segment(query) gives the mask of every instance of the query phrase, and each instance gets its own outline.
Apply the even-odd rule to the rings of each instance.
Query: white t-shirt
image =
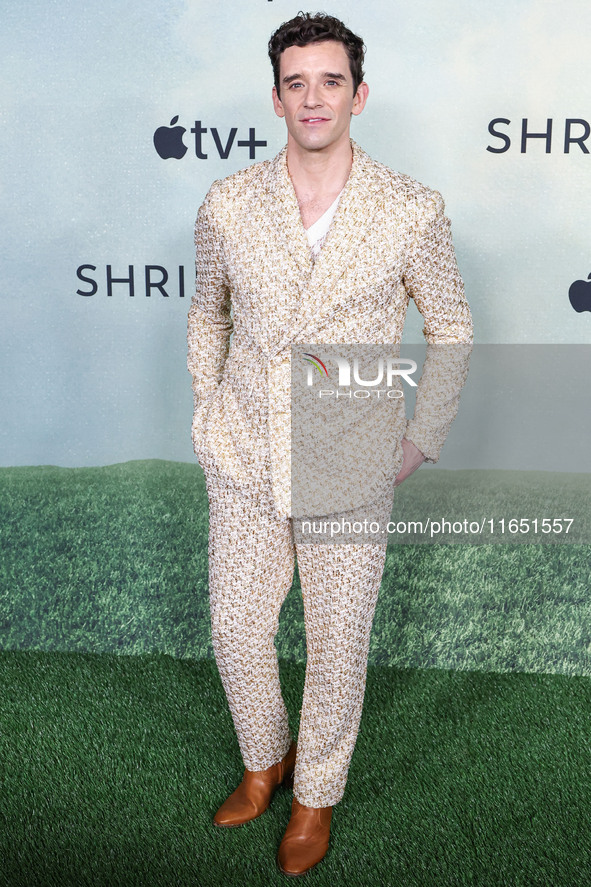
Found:
[[[307,239],[315,259],[319,253],[337,208],[338,203],[343,192],[342,190],[338,195],[335,200],[322,216],[306,230]]]

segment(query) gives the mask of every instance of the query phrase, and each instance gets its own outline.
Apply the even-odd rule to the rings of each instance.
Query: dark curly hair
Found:
[[[280,94],[280,56],[290,46],[304,46],[314,43],[332,40],[343,44],[349,60],[350,71],[352,76],[355,94],[364,77],[363,66],[365,47],[363,40],[347,28],[339,19],[324,13],[314,14],[299,12],[297,16],[281,25],[271,36],[268,46],[268,51],[273,69],[275,87],[278,95]]]

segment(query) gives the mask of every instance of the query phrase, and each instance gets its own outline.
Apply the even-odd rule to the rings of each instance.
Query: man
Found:
[[[386,543],[302,545],[294,542],[290,496],[290,346],[299,343],[399,343],[409,297],[413,297],[425,320],[425,336],[431,344],[471,342],[472,326],[440,194],[374,161],[349,138],[351,118],[363,111],[369,92],[363,77],[363,41],[330,15],[301,14],[275,31],[268,46],[274,73],[273,106],[287,126],[287,145],[274,160],[261,162],[213,184],[198,214],[196,226],[196,290],[189,316],[189,359],[195,402],[192,432],[194,448],[205,473],[210,508],[209,571],[212,641],[245,767],[243,780],[214,815],[216,826],[240,826],[266,811],[276,787],[293,779],[292,813],[277,856],[285,874],[303,874],[324,857],[328,846],[332,808],[342,797],[362,711],[370,631],[385,560]],[[308,658],[297,745],[292,740],[279,680],[275,637],[281,605],[292,584],[296,554],[304,602]],[[418,398],[415,416],[395,442],[397,485],[425,460],[436,461],[450,422],[428,418]],[[447,398],[454,408],[458,384]]]

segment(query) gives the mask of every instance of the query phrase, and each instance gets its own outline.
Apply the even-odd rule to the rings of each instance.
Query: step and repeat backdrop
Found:
[[[35,0],[21,5],[3,2],[0,42],[1,92],[1,234],[0,465],[96,466],[149,458],[192,462],[190,377],[186,369],[186,321],[194,280],[193,227],[197,210],[212,181],[253,163],[274,157],[286,142],[284,122],[275,116],[271,102],[272,73],[266,50],[270,32],[300,10],[287,0],[228,0],[222,3],[188,0],[75,3],[71,0]],[[584,347],[591,343],[591,52],[591,6],[582,0],[503,0],[495,4],[475,4],[469,0],[419,0],[415,3],[349,0],[322,7],[364,38],[369,101],[352,125],[352,137],[376,159],[442,192],[475,325],[475,339],[483,345],[552,346],[541,370],[546,397],[536,421],[537,439],[546,415],[555,432],[533,465],[525,457],[506,465],[479,465],[480,442],[462,450],[462,466],[589,471],[585,447],[573,444],[566,464],[555,457],[568,416],[586,411],[589,365]],[[422,320],[411,302],[404,342],[420,343]],[[520,416],[518,375],[513,375],[511,417]]]

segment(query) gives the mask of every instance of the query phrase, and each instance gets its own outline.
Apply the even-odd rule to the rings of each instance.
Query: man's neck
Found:
[[[345,144],[329,151],[303,152],[296,146],[288,141],[287,160],[288,170],[295,192],[305,230],[319,219],[334,201],[346,184],[352,165],[352,152],[350,142],[348,139]]]
[[[332,195],[336,196],[343,188],[349,176],[352,164],[352,152],[349,140],[338,146],[331,146],[331,151],[303,151],[288,139],[287,162],[289,174],[297,196],[300,203],[321,202]]]

